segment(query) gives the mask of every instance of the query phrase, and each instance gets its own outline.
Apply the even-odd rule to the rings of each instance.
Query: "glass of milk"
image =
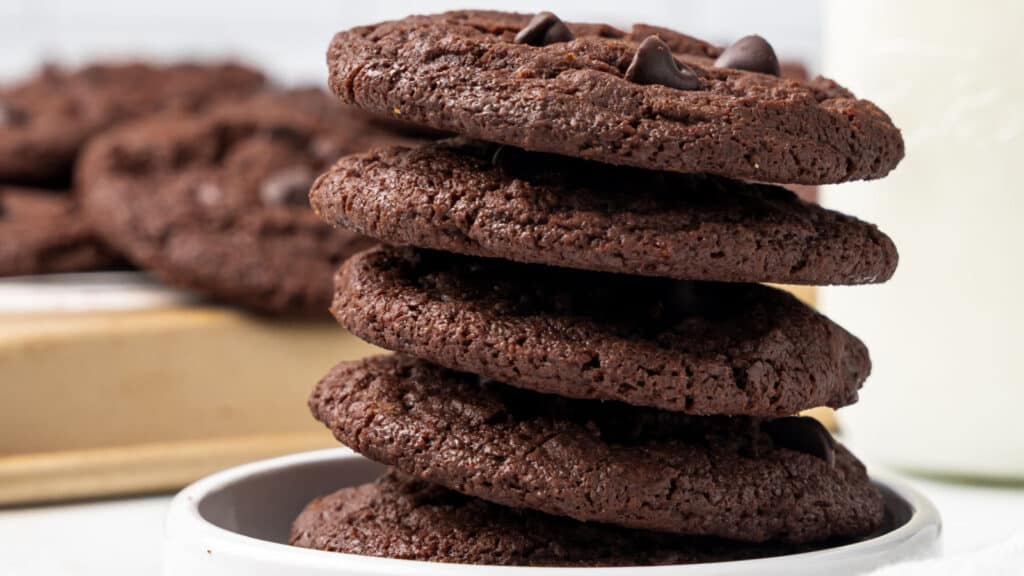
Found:
[[[824,289],[819,295],[822,311],[865,340],[875,365],[856,405],[839,412],[840,424],[850,444],[868,459],[906,468],[971,478],[1024,478],[1024,197],[1024,40],[1024,2],[909,2],[828,0],[824,9],[823,73],[880,105],[903,131],[907,152],[905,161],[885,180],[827,187],[823,192],[823,204],[875,223],[893,238],[901,255],[895,278],[881,286]]]

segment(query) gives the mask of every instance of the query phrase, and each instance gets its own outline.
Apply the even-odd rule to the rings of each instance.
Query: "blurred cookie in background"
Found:
[[[215,106],[201,113],[172,112],[127,124],[97,138],[85,151],[77,171],[76,183],[86,218],[97,229],[101,237],[139,267],[150,271],[167,283],[199,292],[216,300],[267,313],[326,317],[331,297],[333,273],[344,259],[374,242],[349,231],[333,229],[319,219],[308,206],[308,191],[315,178],[341,155],[381,144],[409,142],[409,138],[386,131],[363,113],[344,108],[319,90],[294,90],[265,93]]]
[[[104,245],[81,216],[75,200],[69,193],[76,156],[89,138],[125,120],[167,109],[196,110],[221,97],[236,97],[259,90],[266,84],[261,72],[241,65],[181,63],[162,65],[134,62],[130,63],[97,63],[76,69],[46,66],[33,76],[0,88],[0,204],[4,205],[0,217],[0,277],[6,276],[99,270],[125,266],[125,261]]]
[[[68,195],[46,190],[0,185],[0,276],[14,276],[115,268],[124,266],[123,260],[101,242],[90,225],[84,222],[74,200]]]
[[[77,152],[89,137],[117,123],[146,114],[169,108],[196,109],[221,96],[248,94],[261,88],[265,82],[262,72],[234,63],[212,64],[182,63],[164,65],[135,63],[99,63],[72,70],[48,65],[35,75],[13,85],[0,87],[0,182],[67,186]]]

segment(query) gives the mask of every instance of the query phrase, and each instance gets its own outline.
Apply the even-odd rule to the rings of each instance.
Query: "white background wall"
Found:
[[[550,9],[565,19],[603,20],[623,25],[638,21],[672,27],[706,39],[725,42],[755,31],[768,38],[782,57],[797,57],[815,68],[817,63],[820,9],[817,0],[780,0],[769,2],[754,0],[603,0],[577,1],[537,0],[515,2],[496,0],[405,0],[373,1],[311,0],[233,2],[208,0],[183,0],[156,2],[133,0],[0,0],[0,81],[26,72],[46,61],[77,63],[95,58],[139,56],[173,58],[237,55],[262,65],[282,81],[321,83],[325,76],[324,54],[332,34],[340,29],[413,13],[435,12],[458,7],[496,8],[530,12]]]

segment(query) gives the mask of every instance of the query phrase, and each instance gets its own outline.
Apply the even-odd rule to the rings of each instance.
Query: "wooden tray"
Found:
[[[310,417],[304,401],[315,383],[335,362],[380,352],[337,326],[329,317],[317,322],[268,320],[230,309],[200,304],[183,295],[155,286],[135,276],[107,275],[0,283],[0,505],[175,489],[212,471],[247,461],[300,450],[336,445],[327,431]]]

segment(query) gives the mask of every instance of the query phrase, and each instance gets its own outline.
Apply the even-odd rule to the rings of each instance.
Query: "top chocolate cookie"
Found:
[[[751,36],[724,50],[671,30],[638,23],[628,33],[605,25],[562,23],[542,17],[531,23],[531,15],[496,12],[463,11],[427,16],[417,16],[339,32],[329,48],[330,85],[341,100],[378,112],[484,140],[615,164],[690,173],[699,172],[766,182],[820,184],[883,177],[905,154],[901,134],[884,112],[827,78],[803,82],[780,78],[772,49]]]
[[[211,65],[179,64],[160,66],[137,63],[92,65],[73,71],[48,67],[31,79],[16,85],[0,88],[0,182],[41,182],[66,184],[77,153],[87,139],[98,131],[121,121],[166,108],[195,109],[220,96],[239,95],[255,91],[264,84],[264,77],[257,71],[234,64]]]

